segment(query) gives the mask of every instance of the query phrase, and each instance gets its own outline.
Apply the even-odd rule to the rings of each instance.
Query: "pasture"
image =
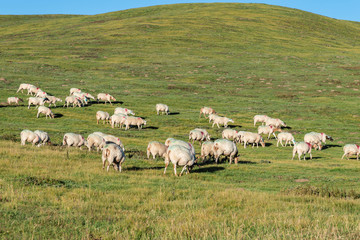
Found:
[[[341,160],[343,146],[348,143],[359,143],[359,84],[360,25],[356,22],[341,21],[293,9],[257,4],[181,4],[135,9],[92,16],[49,15],[39,16],[0,16],[0,123],[0,237],[6,239],[52,238],[77,239],[150,239],[170,238],[219,239],[338,238],[355,239],[360,237],[360,185],[360,163],[354,157],[349,160]],[[175,178],[171,166],[163,177],[163,159],[146,160],[146,145],[153,140],[164,142],[169,136],[187,141],[189,131],[197,127],[207,128],[213,140],[221,137],[222,128],[212,128],[207,119],[199,118],[199,109],[204,106],[213,107],[219,114],[232,118],[231,128],[256,132],[252,119],[255,114],[264,114],[284,120],[297,141],[301,141],[306,133],[313,131],[324,132],[334,138],[322,151],[313,151],[313,159],[305,161],[292,160],[292,147],[276,147],[276,139],[266,140],[266,148],[244,148],[239,144],[239,165],[230,165],[224,160],[219,163],[200,161],[190,174]],[[73,86],[95,95],[100,92],[111,93],[118,100],[112,105],[93,102],[84,108],[63,108],[61,103],[52,109],[55,119],[36,118],[34,106],[27,110],[26,94],[16,93],[20,83],[30,83],[64,100]],[[101,170],[101,153],[60,146],[64,133],[73,132],[85,135],[99,131],[120,137],[125,146],[126,158],[122,173]],[[134,110],[137,116],[144,117],[148,124],[141,130],[112,129],[110,125],[96,124],[95,113],[100,110],[111,113],[119,106]],[[20,146],[20,132],[24,129],[39,130],[49,132],[53,145],[37,148],[30,145]],[[170,115],[156,115],[155,106],[158,102],[170,106]],[[21,106],[6,106],[5,101],[10,96],[22,97],[25,101]],[[194,143],[196,153],[200,152],[200,144]]]

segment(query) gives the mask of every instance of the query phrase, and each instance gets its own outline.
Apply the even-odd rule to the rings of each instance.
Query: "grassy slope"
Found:
[[[96,110],[112,112],[114,107],[95,104],[83,109],[53,108],[54,112],[64,116],[53,120],[35,119],[36,112],[22,107],[0,107],[1,134],[3,139],[17,139],[17,144],[1,140],[1,200],[4,204],[1,233],[14,238],[19,230],[24,238],[35,236],[68,238],[70,234],[86,238],[105,236],[142,237],[159,237],[170,236],[199,238],[235,236],[252,238],[256,236],[271,238],[294,236],[323,238],[341,236],[355,238],[359,229],[359,200],[330,199],[287,195],[283,190],[306,184],[324,189],[329,187],[360,192],[357,161],[339,161],[344,143],[358,142],[358,103],[359,76],[358,55],[360,51],[359,38],[360,23],[336,20],[292,9],[256,4],[182,4],[136,9],[93,16],[0,16],[0,62],[1,76],[7,80],[0,83],[1,102],[9,96],[26,96],[15,92],[21,82],[32,83],[57,96],[65,98],[70,87],[79,87],[91,93],[108,92],[148,121],[149,126],[142,131],[132,130],[126,132],[104,126],[97,126],[94,117]],[[188,131],[197,126],[209,128],[207,121],[198,117],[198,111],[203,105],[212,106],[220,113],[233,118],[237,129],[256,131],[251,122],[253,115],[263,113],[284,119],[299,141],[308,131],[323,131],[335,138],[335,142],[322,152],[315,152],[313,161],[304,162],[290,161],[291,149],[279,149],[272,145],[264,149],[239,149],[242,162],[239,166],[205,165],[193,174],[179,179],[161,176],[162,161],[144,161],[144,151],[149,140],[163,141],[170,136],[186,139]],[[71,131],[86,134],[99,130],[120,136],[132,157],[127,160],[123,175],[101,172],[99,154],[75,150],[70,151],[70,160],[66,160],[66,150],[50,147],[43,151],[26,146],[19,148],[18,135],[23,128],[47,130],[55,143],[60,143],[64,133]],[[159,102],[167,103],[172,111],[180,114],[168,116],[154,116],[154,105]],[[214,138],[221,136],[221,129],[209,129]],[[310,183],[295,183],[297,178],[308,178]],[[49,164],[44,160],[46,153],[53,156]],[[173,227],[175,219],[181,223],[181,227]],[[116,208],[112,207],[112,201],[118,201]],[[103,214],[104,209],[115,214]],[[270,160],[271,164],[261,163]]]

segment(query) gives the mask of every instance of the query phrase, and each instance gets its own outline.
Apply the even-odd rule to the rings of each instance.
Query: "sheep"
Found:
[[[246,131],[238,131],[236,135],[237,136],[235,136],[233,141],[235,142],[233,143],[242,143],[243,141],[242,140],[243,136]]]
[[[201,118],[202,113],[206,119],[207,118],[206,115],[215,114],[216,114],[215,110],[211,109],[213,108],[208,107],[204,107],[200,109],[200,113],[199,118]]]
[[[222,133],[222,138],[235,141],[238,135],[238,131],[235,131],[237,130],[226,128],[228,129],[224,129]]]
[[[89,93],[83,92],[82,92],[85,96],[85,97],[89,99],[90,97],[90,99],[95,100],[95,97]]]
[[[205,158],[205,157],[210,156],[208,157],[214,156],[213,145],[214,147],[214,142],[210,141],[205,141],[201,146],[201,157],[204,162]]]
[[[304,160],[306,160],[305,155],[305,154],[309,154],[310,155],[310,159],[312,159],[311,148],[312,150],[312,144],[307,142],[299,142],[294,144],[292,160],[294,159],[296,152],[298,155],[299,160],[301,160],[301,155],[304,155]]]
[[[32,104],[36,106],[36,108],[39,106],[44,106],[44,104],[49,102],[50,101],[46,98],[30,97],[28,99],[28,109],[30,109],[30,107]]]
[[[191,130],[189,134],[189,143],[192,139],[192,143],[194,144],[194,141],[199,141],[199,142],[201,146],[201,142],[205,139],[204,132],[200,131],[201,130],[197,130],[193,129],[195,130]]]
[[[208,116],[209,120],[209,124],[211,121],[214,121],[214,119],[220,117],[219,115],[215,114],[209,114]]]
[[[238,154],[238,150],[235,143],[229,140],[225,139],[218,139],[214,141],[213,150],[216,164],[218,162],[220,155],[224,155],[229,157],[229,164],[231,164],[234,157],[235,164],[239,163],[238,162],[238,158],[237,156]]]
[[[104,93],[99,93],[97,96],[97,101],[99,104],[99,100],[105,101],[105,105],[107,101],[108,102],[112,105],[112,104],[111,100],[116,101],[116,99],[112,96],[110,94]]]
[[[266,126],[259,126],[258,129],[258,134],[266,134],[268,135],[268,139],[270,139],[270,135],[273,134],[276,140],[277,138],[275,134],[275,132],[280,131],[278,132],[282,132],[281,128],[276,128],[272,126],[264,125]]]
[[[153,157],[154,160],[157,154],[160,157],[165,157],[167,150],[168,146],[165,145],[159,142],[155,141],[150,141],[147,147],[147,156],[148,160],[150,157],[150,153]]]
[[[89,150],[90,153],[91,149],[93,146],[97,148],[97,152],[99,152],[100,149],[103,149],[106,143],[106,141],[102,136],[95,134],[89,134],[87,138],[87,146]]]
[[[41,140],[40,136],[33,132],[29,130],[24,130],[20,133],[21,141],[21,145],[25,145],[26,142],[31,142],[34,147],[35,144],[39,144],[37,145],[40,146]]]
[[[77,88],[71,88],[70,91],[70,95],[72,95],[77,92],[81,92],[81,90]]]
[[[51,144],[50,138],[48,133],[40,130],[37,130],[33,132],[38,135],[40,138],[40,145],[45,145],[46,143]]]
[[[177,139],[171,138],[167,138],[165,142],[165,145],[168,146],[174,142],[178,140]]]
[[[9,97],[7,98],[7,102],[10,106],[11,103],[17,103],[15,104],[19,105],[19,102],[23,102],[24,101],[20,98],[16,97]]]
[[[103,132],[96,132],[92,133],[100,136],[102,136],[105,140],[107,142],[111,142],[116,144],[120,146],[123,150],[124,151],[125,151],[124,144],[123,146],[121,139],[117,137],[112,135],[101,133]]]
[[[272,126],[277,128],[281,128],[281,126],[286,127],[286,125],[282,120],[268,117],[265,121],[265,125]]]
[[[253,117],[254,123],[254,128],[257,122],[261,122],[263,126],[264,124],[269,117],[266,115],[256,115]]]
[[[27,90],[31,87],[37,88],[33,85],[31,84],[22,83],[24,84],[20,84],[18,91],[17,89],[17,94],[21,89],[22,94],[23,92],[23,90]]]
[[[74,96],[67,96],[65,99],[64,106],[62,107],[69,107],[69,104],[73,104],[73,108],[74,107],[76,106],[81,107],[81,102],[79,98]]]
[[[108,162],[107,171],[108,173],[110,165],[113,165],[114,169],[120,172],[122,171],[122,164],[124,163],[125,159],[125,154],[121,147],[120,148],[117,144],[111,143],[107,143],[104,147],[102,152],[102,156],[103,168],[104,170],[106,163],[107,160]]]
[[[194,146],[190,143],[188,143],[184,141],[176,139],[174,139],[170,141],[168,145],[166,144],[164,145],[170,146],[174,145],[178,145],[183,147],[189,150],[190,152],[191,150],[191,153],[195,155],[195,151]]]
[[[326,143],[326,139],[328,139],[331,141],[333,141],[333,139],[332,137],[327,135],[324,133],[311,132],[306,134],[305,133],[304,140],[305,142],[309,142],[315,149],[317,149],[321,150],[322,148],[321,142]]]
[[[85,95],[84,93],[80,92],[76,92],[71,96],[77,97],[80,101],[82,106],[87,105],[88,105],[89,100],[88,99]]]
[[[42,91],[38,91],[35,96],[35,97],[46,98],[48,95],[46,92]]]
[[[110,122],[110,117],[109,113],[102,111],[97,111],[96,115],[97,123],[98,125],[99,123],[100,122],[98,121],[103,120],[103,124],[107,123],[105,122]]]
[[[288,132],[282,132],[278,134],[277,146],[278,148],[280,142],[282,146],[284,146],[282,142],[283,141],[285,141],[285,148],[288,143],[291,147],[291,143],[292,141],[294,145],[294,138],[292,134]]]
[[[198,130],[204,133],[203,137],[205,137],[201,140],[206,140],[210,141],[211,137],[209,133],[208,133],[206,129],[199,128],[195,128],[194,130]]]
[[[54,118],[54,114],[52,112],[50,108],[43,106],[39,106],[37,116],[38,119],[40,114],[41,113],[45,114],[46,118],[49,116],[49,118]]]
[[[246,148],[247,143],[251,143],[253,144],[252,146],[253,148],[256,142],[256,144],[258,149],[259,142],[263,148],[264,146],[265,148],[265,143],[263,139],[260,134],[256,133],[248,132],[244,132],[241,138],[241,140],[244,144],[244,148]]]
[[[63,138],[63,142],[62,144],[63,146],[67,145],[68,147],[72,146],[81,148],[82,145],[87,145],[83,136],[79,134],[71,133],[66,133]]]
[[[143,119],[139,117],[134,117],[128,116],[125,120],[124,124],[126,125],[125,131],[129,129],[131,125],[136,125],[140,131],[141,128],[142,130],[142,125],[146,125],[146,121]]]
[[[126,120],[127,116],[124,114],[115,114],[110,117],[110,121],[112,128],[119,126],[121,129],[124,124]]]
[[[175,176],[178,176],[177,173],[176,169],[177,165],[182,166],[184,166],[180,174],[181,177],[182,173],[186,170],[188,174],[195,162],[195,155],[185,147],[177,145],[172,145],[168,147],[167,152],[165,156],[165,163],[164,176],[166,172],[166,170],[170,162],[171,161],[174,167],[174,172]]]
[[[115,107],[114,114],[123,114],[128,115],[132,114],[130,115],[135,115],[135,114],[132,110],[125,108],[117,107],[116,109]]]
[[[156,104],[156,108],[157,114],[158,116],[160,112],[164,112],[167,116],[169,113],[169,107],[167,105],[160,103],[158,104]]]
[[[212,125],[213,128],[216,123],[219,129],[220,128],[219,125],[219,124],[223,124],[225,128],[228,126],[228,122],[230,122],[234,123],[234,121],[233,120],[226,117],[216,117],[214,120],[214,121]]]
[[[33,95],[33,94],[36,95],[39,91],[43,91],[41,89],[35,86],[31,86],[28,88],[28,92],[27,95],[30,95],[28,94]]]
[[[360,148],[360,146],[356,144],[347,144],[343,147],[344,153],[344,154],[341,159],[343,159],[346,155],[348,160],[349,160],[349,156],[354,155],[356,155],[356,159],[359,160]]]

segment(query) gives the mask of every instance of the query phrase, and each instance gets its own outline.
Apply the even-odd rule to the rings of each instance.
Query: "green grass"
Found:
[[[53,15],[33,16],[0,16],[0,103],[10,96],[27,97],[16,91],[20,83],[31,83],[54,95],[64,99],[71,87],[78,87],[95,95],[100,92],[108,92],[122,102],[114,105],[93,104],[84,108],[52,108],[58,118],[47,120],[43,117],[37,119],[34,107],[29,110],[25,107],[0,106],[0,213],[0,236],[5,239],[22,238],[147,239],[162,238],[226,239],[243,238],[248,239],[359,238],[359,162],[354,159],[341,161],[343,144],[358,143],[359,109],[358,104],[360,84],[358,56],[360,52],[360,23],[337,20],[293,9],[257,4],[180,4],[135,9],[92,16]],[[284,120],[299,142],[307,132],[315,131],[324,132],[336,139],[323,150],[313,152],[313,160],[305,161],[291,160],[292,148],[277,148],[275,140],[266,141],[268,147],[255,149],[238,146],[241,162],[237,165],[205,163],[188,175],[176,179],[170,167],[166,176],[162,175],[164,165],[162,160],[146,160],[145,153],[148,142],[154,140],[164,142],[168,136],[186,140],[190,130],[196,127],[205,127],[214,139],[220,138],[222,129],[212,128],[207,120],[198,116],[202,106],[210,106],[221,114],[232,118],[235,122],[231,127],[241,130],[256,131],[251,118],[256,114],[267,114]],[[65,132],[76,132],[86,136],[95,131],[100,131],[119,136],[125,145],[127,157],[122,174],[102,171],[100,154],[76,149],[67,150],[58,146]],[[124,106],[134,110],[137,115],[146,118],[147,125],[142,131],[113,129],[108,125],[96,125],[95,114],[98,109],[112,113],[116,106]],[[19,133],[24,129],[48,131],[55,146],[42,147],[20,146]],[[169,104],[170,110],[178,115],[156,116],[155,103]],[[197,154],[201,148],[195,144]],[[304,178],[308,182],[297,182]]]

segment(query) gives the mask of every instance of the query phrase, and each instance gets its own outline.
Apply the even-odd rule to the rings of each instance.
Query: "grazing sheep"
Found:
[[[252,148],[253,146],[254,148],[255,142],[258,148],[259,143],[263,146],[261,147],[265,147],[265,143],[263,139],[260,134],[256,133],[248,132],[244,132],[241,138],[241,140],[244,144],[244,148],[246,148],[247,143],[252,143]]]
[[[238,131],[235,131],[237,130],[226,128],[228,129],[224,129],[222,133],[222,138],[235,141],[238,136]]]
[[[124,124],[126,120],[127,116],[124,114],[115,114],[110,117],[110,121],[112,128],[117,127],[123,128],[122,127]]]
[[[32,85],[32,87],[31,85],[28,89],[28,91],[27,95],[34,95],[32,94],[36,95],[38,91],[43,91],[41,89],[37,87]]]
[[[348,158],[352,155],[356,155],[356,159],[359,160],[360,148],[360,146],[356,144],[347,144],[343,147],[344,153],[344,154],[341,159],[343,159],[346,155],[348,160],[350,159]]]
[[[70,91],[70,95],[73,95],[74,93],[81,92],[81,90],[77,88],[71,88]]]
[[[54,114],[52,112],[50,108],[43,106],[39,106],[37,116],[38,119],[40,114],[40,113],[45,114],[46,118],[49,116],[49,118],[54,118]]]
[[[205,141],[201,146],[201,157],[204,162],[205,158],[206,157],[210,156],[208,157],[214,156],[213,145],[214,147],[214,142],[210,141]]]
[[[281,128],[281,126],[286,127],[286,125],[282,120],[268,117],[265,122],[265,125],[272,126],[277,128]]]
[[[100,149],[103,149],[106,143],[106,141],[102,136],[95,134],[90,134],[87,138],[87,146],[90,152],[93,146],[97,148],[97,152],[99,152]]]
[[[220,156],[220,155],[224,155],[229,157],[229,164],[231,164],[233,157],[236,165],[238,163],[238,159],[237,154],[238,156],[238,150],[235,143],[229,140],[225,139],[216,139],[213,146],[214,158],[215,156],[215,161],[217,164]]]
[[[264,124],[269,117],[266,115],[256,115],[253,117],[254,123],[254,128],[257,122],[261,122],[263,126]]]
[[[200,118],[202,114],[203,114],[205,118],[207,118],[206,115],[215,114],[216,114],[215,110],[209,107],[204,107],[200,109],[200,113],[199,118]]]
[[[216,117],[214,120],[212,127],[214,127],[215,123],[218,127],[218,129],[219,127],[220,129],[219,124],[224,125],[225,129],[228,125],[228,121],[229,122],[235,123],[234,122],[233,120],[226,117]]]
[[[56,108],[56,102],[62,102],[62,100],[61,99],[54,96],[49,96],[48,94],[47,98],[49,101],[49,107],[50,107],[52,103]]]
[[[95,100],[95,97],[89,93],[83,92],[82,92],[85,96],[86,98],[90,99]]]
[[[178,140],[177,139],[171,138],[167,138],[165,142],[165,145],[168,146],[174,142]]]
[[[266,134],[268,135],[268,139],[270,139],[270,135],[273,134],[276,140],[277,138],[275,134],[275,132],[282,132],[281,128],[276,128],[276,127],[265,125],[267,126],[259,126],[258,129],[258,134]]]
[[[23,92],[23,90],[27,90],[31,87],[35,87],[36,88],[34,85],[30,84],[22,83],[24,84],[20,84],[18,91],[17,89],[17,94],[21,89],[22,94]]]
[[[167,146],[178,145],[183,147],[189,150],[190,152],[191,150],[191,153],[195,155],[195,151],[194,146],[190,143],[180,140],[176,139],[172,140],[171,141]]]
[[[102,156],[103,168],[104,170],[106,163],[107,160],[108,162],[107,171],[109,171],[110,164],[111,165],[113,165],[114,169],[120,172],[122,171],[122,165],[125,160],[125,154],[122,148],[117,145],[118,144],[111,143],[107,143],[104,147],[102,152]]]
[[[19,105],[19,102],[23,102],[24,101],[20,98],[16,97],[9,97],[7,98],[7,102],[10,106],[11,103],[17,103],[15,104]]]
[[[150,141],[147,147],[147,157],[149,160],[150,154],[154,157],[152,158],[155,159],[156,155],[160,155],[158,156],[161,157],[165,158],[165,157],[167,150],[168,146],[165,145],[159,142],[155,141]]]
[[[210,141],[211,140],[211,136],[210,135],[207,131],[206,129],[198,128],[193,129],[196,130],[203,132],[205,134],[203,136],[205,137],[202,139],[203,141],[206,140]]]
[[[174,172],[175,176],[178,176],[177,173],[176,169],[177,165],[182,166],[184,166],[180,174],[181,177],[182,173],[186,170],[188,174],[190,169],[194,165],[195,161],[195,155],[188,149],[182,146],[178,145],[172,145],[168,147],[167,152],[165,156],[165,164],[164,175],[166,172],[166,170],[170,162],[171,161],[174,167]]]
[[[139,130],[142,129],[142,125],[146,125],[146,121],[143,119],[139,117],[133,117],[130,116],[126,117],[124,124],[126,125],[126,126],[125,130],[127,130],[131,127],[129,126],[137,126]]]
[[[304,141],[309,143],[316,149],[317,149],[321,150],[322,148],[321,142],[323,142],[325,145],[326,143],[326,139],[328,139],[331,141],[333,141],[333,139],[332,137],[327,135],[324,133],[311,132],[304,135]]]
[[[125,151],[124,144],[123,146],[121,139],[117,137],[112,135],[101,133],[103,132],[96,132],[92,133],[103,137],[107,143],[109,142],[119,145],[123,150],[124,151]]]
[[[167,105],[159,103],[160,104],[156,104],[156,108],[157,114],[158,116],[160,112],[164,112],[167,116],[169,113],[169,107]]]
[[[294,138],[292,134],[288,132],[282,132],[278,134],[277,148],[278,147],[280,142],[282,146],[284,146],[282,142],[283,141],[285,141],[285,148],[288,143],[291,147],[291,143],[292,141],[294,145]]]
[[[117,107],[116,109],[115,107],[114,114],[121,114],[128,115],[132,114],[130,115],[135,115],[135,113],[131,110],[127,108]]]
[[[310,155],[310,159],[312,159],[311,151],[312,147],[312,144],[307,142],[299,142],[294,144],[292,160],[294,159],[296,152],[298,155],[299,160],[301,160],[301,156],[304,155],[304,160],[306,160],[305,155],[305,154],[309,154]]]
[[[234,138],[234,142],[237,143],[242,143],[243,141],[242,140],[243,136],[246,131],[238,131],[236,136]]]
[[[89,100],[88,99],[85,95],[84,93],[80,92],[76,92],[75,94],[74,92],[72,96],[77,97],[80,101],[82,106],[87,105],[88,105]]]
[[[44,104],[49,102],[50,101],[46,98],[30,97],[28,99],[28,109],[30,109],[31,104],[37,106],[36,109],[39,106],[44,106]]]
[[[82,135],[73,133],[66,133],[63,138],[63,146],[67,145],[68,147],[72,146],[81,148],[82,145],[86,145],[86,143],[84,137]]]
[[[110,122],[110,117],[109,113],[102,111],[97,111],[96,115],[97,123],[98,125],[99,123],[100,122],[98,121],[103,120],[103,124],[107,123],[105,122]]]
[[[110,94],[104,93],[99,93],[97,96],[97,100],[98,104],[100,99],[101,100],[105,102],[105,105],[107,101],[108,102],[112,105],[112,104],[111,100],[116,101],[116,99],[112,96]]]
[[[76,106],[81,107],[81,102],[79,98],[74,96],[67,96],[65,99],[64,106],[62,107],[69,107],[69,104],[72,104],[74,108]]]
[[[21,145],[25,145],[26,142],[31,142],[33,146],[36,144],[40,144],[41,143],[41,139],[40,136],[33,132],[29,130],[24,130],[20,133],[21,141]],[[39,146],[41,145],[37,145]]]
[[[33,132],[38,135],[40,138],[40,144],[38,145],[45,145],[47,143],[51,144],[50,138],[48,133],[40,130],[37,130]]]
[[[209,120],[209,124],[211,121],[215,121],[213,120],[217,118],[220,117],[219,115],[215,114],[209,114],[208,116]]]
[[[191,130],[189,134],[189,143],[192,139],[192,144],[194,144],[194,141],[199,141],[200,146],[201,144],[201,143],[205,138],[204,132],[200,131],[201,130],[197,130],[193,129],[195,130]]]
[[[46,92],[42,91],[38,91],[35,96],[35,97],[46,98],[47,98],[48,94]]]

